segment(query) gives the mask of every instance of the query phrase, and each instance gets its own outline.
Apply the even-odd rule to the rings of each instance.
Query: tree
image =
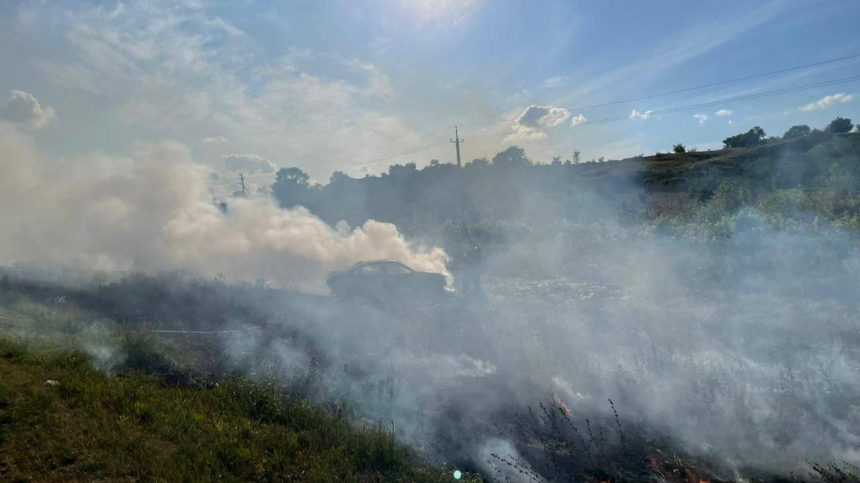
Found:
[[[406,178],[414,175],[417,171],[417,167],[414,162],[410,162],[403,165],[397,164],[389,166],[389,175],[393,177],[398,179],[402,178]]]
[[[498,153],[493,157],[492,162],[493,165],[500,168],[524,168],[532,165],[532,161],[527,157],[526,158],[524,149],[516,146],[512,146]]]
[[[562,164],[562,162],[560,156],[554,156],[551,163],[552,166],[561,166]]]
[[[307,187],[309,184],[309,175],[304,172],[300,169],[296,167],[292,167],[290,168],[281,168],[276,174],[276,184],[294,185]]]
[[[344,182],[351,179],[347,174],[342,171],[336,171],[332,173],[332,174],[329,180],[329,185],[336,185]]]
[[[853,128],[853,124],[851,119],[841,118],[843,117],[838,117],[832,121],[828,125],[825,130],[830,133],[846,133],[850,132]]]
[[[681,154],[686,153],[686,148],[682,143],[678,143],[673,146],[673,152],[677,154]]]
[[[808,125],[795,125],[788,129],[783,136],[784,139],[790,139],[802,137],[807,135],[812,131]]]
[[[579,164],[580,162],[581,154],[579,150],[575,150],[573,153],[573,163],[575,164]]]
[[[301,204],[303,205],[307,204],[309,197],[308,195],[310,190],[309,175],[295,166],[290,168],[282,168],[276,174],[276,181],[272,186],[272,193],[279,202],[282,207],[290,207]]]
[[[476,158],[466,165],[466,167],[475,168],[481,167],[485,167],[489,165],[489,162],[486,157],[481,157],[483,158]]]
[[[727,138],[723,142],[727,148],[752,147],[763,144],[763,140],[766,136],[765,132],[761,127],[757,126],[744,133],[743,133]]]

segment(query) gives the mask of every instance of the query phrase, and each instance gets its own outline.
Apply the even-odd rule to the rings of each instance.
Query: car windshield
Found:
[[[389,275],[407,275],[413,273],[408,268],[400,264],[396,263],[388,263],[386,266],[386,270]]]
[[[380,275],[385,274],[385,267],[381,264],[369,264],[371,265],[366,265],[362,267],[359,271],[361,275]]]

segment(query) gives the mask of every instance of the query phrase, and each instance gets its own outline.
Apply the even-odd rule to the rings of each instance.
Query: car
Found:
[[[444,275],[437,273],[430,273],[417,271],[400,262],[393,260],[376,260],[358,263],[347,270],[333,273],[328,277],[327,284],[332,294],[339,297],[360,297],[383,301],[401,301],[419,299],[429,299],[445,296],[447,280]]]

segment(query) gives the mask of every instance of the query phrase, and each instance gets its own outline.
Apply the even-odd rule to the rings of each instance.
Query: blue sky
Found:
[[[263,184],[277,167],[298,166],[322,182],[336,169],[355,176],[386,171],[390,163],[453,161],[452,126],[461,125],[464,161],[493,154],[511,144],[522,145],[533,159],[543,162],[581,150],[583,158],[617,158],[668,150],[676,141],[703,149],[719,147],[721,139],[760,124],[769,134],[780,134],[795,123],[820,127],[839,115],[860,120],[860,82],[811,89],[784,95],[667,114],[646,114],[653,111],[860,74],[860,59],[703,90],[585,110],[581,107],[721,81],[860,53],[857,27],[860,5],[856,0],[691,1],[623,1],[413,0],[325,1],[188,0],[170,1],[5,0],[0,7],[0,96],[10,96],[2,114],[28,126],[37,145],[65,163],[86,153],[121,156],[140,143],[171,139],[188,146],[196,160],[233,181],[232,171],[243,170]],[[632,114],[644,114],[632,119],[597,125],[579,123]]]

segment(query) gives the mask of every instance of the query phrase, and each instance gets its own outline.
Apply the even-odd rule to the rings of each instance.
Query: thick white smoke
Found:
[[[444,273],[446,256],[441,249],[420,250],[411,247],[392,224],[370,221],[356,229],[333,228],[304,209],[282,210],[266,197],[232,199],[225,214],[212,201],[206,168],[194,162],[187,146],[171,142],[137,146],[129,158],[84,157],[72,160],[49,159],[37,150],[30,135],[4,122],[0,124],[0,221],[0,265],[29,264],[103,270],[131,270],[136,271],[183,270],[210,276],[222,274],[230,278],[253,280],[263,278],[278,284],[323,293],[327,274],[366,259],[397,259],[419,270]]]

